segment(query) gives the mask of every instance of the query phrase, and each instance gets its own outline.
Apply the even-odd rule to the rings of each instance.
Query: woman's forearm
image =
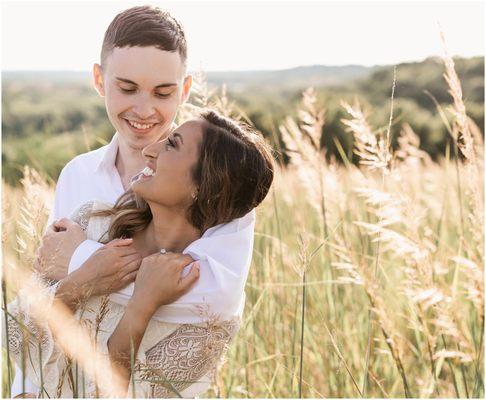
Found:
[[[112,366],[120,376],[124,389],[128,390],[130,376],[131,374],[131,354],[135,360],[141,342],[148,324],[153,314],[154,313],[143,308],[136,302],[132,298],[127,305],[125,312],[114,331],[109,339],[107,344]]]

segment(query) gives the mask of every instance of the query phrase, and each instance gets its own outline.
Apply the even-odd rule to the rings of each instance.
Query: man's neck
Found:
[[[132,148],[125,143],[120,140],[119,143],[118,150],[115,162],[116,169],[117,169],[121,179],[124,190],[127,190],[130,186],[131,179],[145,167],[145,160],[140,149],[136,149]]]
[[[119,137],[118,142],[118,150],[115,162],[116,169],[117,169],[121,179],[124,190],[126,190],[130,187],[131,179],[146,166],[146,161],[142,154],[142,149],[135,149],[131,147]],[[173,122],[168,132],[160,136],[165,138],[176,128],[176,124]]]

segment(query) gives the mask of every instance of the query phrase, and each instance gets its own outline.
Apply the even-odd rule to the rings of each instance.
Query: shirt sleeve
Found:
[[[87,239],[78,246],[72,256],[68,268],[68,274],[79,268],[95,251],[104,245],[93,240]],[[90,215],[92,211],[94,202],[90,201],[82,205],[72,213],[70,217],[74,222],[78,223],[85,232],[87,232]]]
[[[100,248],[104,246],[103,244],[92,240],[87,239],[78,246],[74,252],[71,258],[68,269],[68,274],[79,268],[86,260],[90,258],[93,253]]]
[[[15,376],[11,388],[11,392],[10,397],[13,398],[23,393],[31,393],[36,395],[38,391],[38,387],[31,382],[26,376],[24,379],[24,375],[21,369],[15,363]],[[25,381],[23,389],[22,382]]]
[[[55,194],[54,205],[50,212],[46,228],[52,224],[56,220],[63,217],[66,217],[67,215],[64,205],[66,203],[65,194],[68,189],[68,184],[70,172],[71,165],[68,163],[62,170],[59,176],[58,180],[56,184]]]
[[[254,210],[242,218],[211,228],[199,239],[190,244],[182,253],[189,255],[201,265],[199,279],[190,290],[174,302],[160,307],[157,311],[157,317],[168,322],[185,323],[200,320],[207,320],[213,316],[217,316],[223,320],[229,319],[235,316],[240,316],[243,309],[245,296],[244,290],[252,258],[255,218]],[[184,271],[185,272],[191,267],[187,266]]]

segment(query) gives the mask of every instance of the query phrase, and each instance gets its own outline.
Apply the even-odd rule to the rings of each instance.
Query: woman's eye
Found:
[[[174,141],[172,139],[168,138],[167,141],[167,146],[173,147],[174,148],[176,147]]]

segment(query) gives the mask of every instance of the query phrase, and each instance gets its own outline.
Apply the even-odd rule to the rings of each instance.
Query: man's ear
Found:
[[[185,103],[188,99],[190,94],[190,92],[192,85],[193,80],[192,75],[188,75],[184,78],[183,87],[181,98],[181,104]]]
[[[102,98],[105,94],[104,89],[104,85],[103,78],[102,69],[100,64],[95,63],[93,67],[93,80],[95,88],[98,93]]]

